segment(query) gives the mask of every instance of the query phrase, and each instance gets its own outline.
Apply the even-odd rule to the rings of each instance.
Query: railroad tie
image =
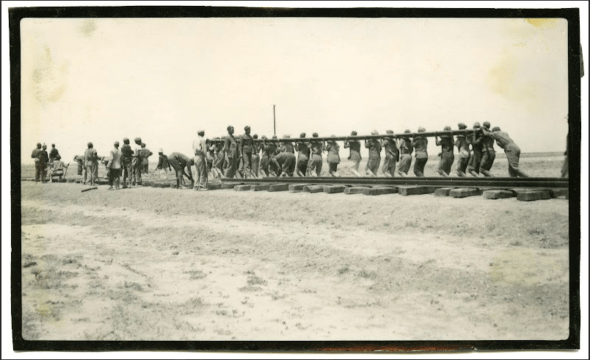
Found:
[[[268,190],[270,192],[286,191],[289,190],[289,184],[273,184],[272,186],[271,184]]]
[[[518,191],[517,194],[517,200],[520,201],[529,201],[544,200],[551,199],[551,196],[550,191],[546,190],[528,190],[526,191]]]
[[[434,196],[441,197],[448,197],[450,192],[453,189],[451,188],[439,188],[435,190],[434,195]]]
[[[486,199],[494,199],[492,200],[498,199],[502,199],[515,197],[517,195],[513,192],[508,190],[488,190],[483,192],[483,198]]]
[[[345,194],[363,194],[363,191],[370,188],[366,187],[362,187],[354,186],[352,187],[347,187],[344,191]]]
[[[298,192],[302,192],[305,186],[307,186],[310,184],[291,184],[288,186],[289,192],[294,192],[292,193]]]
[[[449,195],[450,197],[455,198],[461,198],[473,196],[477,196],[482,195],[482,191],[480,189],[476,188],[457,188],[459,189],[454,189],[450,190]]]
[[[393,194],[398,193],[398,188],[396,187],[388,187],[382,186],[384,187],[377,187],[364,189],[363,192],[364,195],[372,196],[388,194]]]
[[[210,190],[218,190],[222,188],[222,184],[220,183],[207,183],[207,189]]]
[[[399,194],[403,196],[427,194],[433,192],[435,191],[428,186],[399,186],[398,189]]]
[[[325,185],[324,188],[324,192],[329,194],[338,193],[343,193],[347,187],[344,185]]]
[[[250,189],[250,191],[268,191],[271,185],[272,184],[260,184],[258,185],[252,185]]]
[[[258,184],[255,184],[251,185],[236,185],[234,188],[235,191],[249,191],[253,185],[257,185]]]
[[[302,191],[304,192],[315,193],[323,192],[324,191],[324,187],[321,185],[307,185],[305,186],[304,186]]]

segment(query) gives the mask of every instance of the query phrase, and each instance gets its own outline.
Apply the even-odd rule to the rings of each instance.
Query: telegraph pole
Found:
[[[275,105],[273,105],[273,116],[274,132],[275,137],[276,135],[276,118],[275,109]]]

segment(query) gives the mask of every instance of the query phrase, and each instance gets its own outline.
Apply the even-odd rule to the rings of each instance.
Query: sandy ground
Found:
[[[217,191],[201,192],[143,187],[111,192],[104,187],[83,194],[79,184],[38,184],[22,182],[23,335],[26,339],[77,340],[380,340],[564,339],[568,337],[568,200],[560,199],[521,203],[513,199],[491,201],[478,197],[461,199],[390,195],[368,197],[361,195]]]

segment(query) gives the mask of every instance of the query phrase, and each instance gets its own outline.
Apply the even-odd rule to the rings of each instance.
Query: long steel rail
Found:
[[[569,183],[568,179],[560,178],[521,178],[499,177],[479,178],[443,177],[395,177],[391,178],[383,177],[268,177],[264,178],[256,178],[242,179],[238,178],[230,179],[221,179],[222,183],[233,184],[262,184],[267,183],[308,184],[333,185],[384,186],[426,186],[449,187],[469,187],[492,188],[569,188]]]

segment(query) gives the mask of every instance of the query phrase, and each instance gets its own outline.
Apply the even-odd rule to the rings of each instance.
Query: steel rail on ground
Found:
[[[478,178],[440,177],[368,177],[364,178],[352,177],[267,177],[265,178],[252,178],[244,179],[240,178],[228,179],[226,178],[221,180],[222,183],[231,184],[256,184],[273,183],[278,184],[282,183],[291,184],[345,185],[372,186],[426,186],[449,187],[470,187],[493,188],[569,188],[569,183],[568,179],[562,178],[519,178],[501,177]]]

